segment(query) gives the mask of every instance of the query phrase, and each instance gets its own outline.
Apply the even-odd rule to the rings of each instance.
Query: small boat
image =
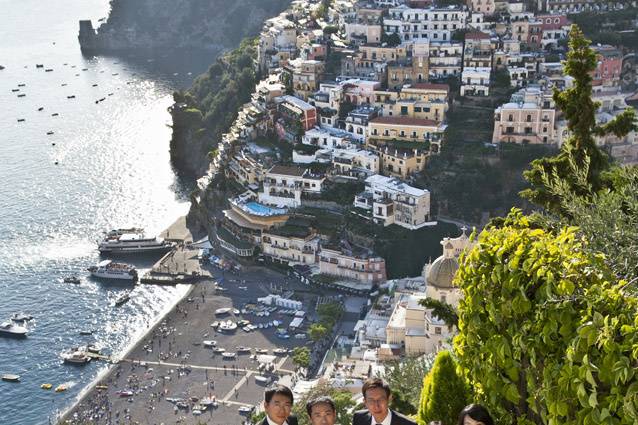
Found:
[[[80,330],[79,333],[79,335],[88,336],[86,335],[91,335],[93,334],[93,330]]]
[[[69,283],[78,284],[81,282],[79,278],[75,276],[71,276],[69,277],[65,277],[63,280],[64,283]]]
[[[57,116],[60,114],[56,113],[52,113],[54,114],[51,114],[51,116]]]
[[[93,84],[92,87],[96,87],[99,85],[97,84]]]
[[[43,111],[44,107],[40,107],[39,106],[38,111]]]
[[[11,318],[12,321],[19,322],[23,322],[32,320],[34,317],[31,315],[23,313],[14,313]]]
[[[212,340],[204,340],[202,343],[203,346],[206,347],[215,347],[217,343],[216,341]]]
[[[225,331],[230,332],[236,330],[238,326],[237,325],[236,323],[230,320],[223,322],[219,325],[218,330],[221,331]]]
[[[61,86],[63,87],[67,86],[67,83],[62,83]]]
[[[217,353],[221,353],[225,352],[225,349],[221,347],[215,347],[217,346],[213,347],[213,352]]]
[[[71,351],[61,353],[60,357],[61,357],[64,363],[73,364],[86,364],[91,361],[91,357],[88,356],[85,351],[75,350],[69,350]]]
[[[101,102],[105,100],[105,98],[100,98],[99,101]]]
[[[219,321],[214,321],[216,322],[213,322],[210,326],[213,328],[218,328],[220,323]]]
[[[24,87],[27,85],[23,83],[21,83],[17,85],[19,86],[17,87]]]
[[[42,68],[45,66],[42,64],[36,64],[36,68]]]
[[[46,71],[44,72],[51,72],[54,70],[49,68],[44,70]]]
[[[120,74],[118,73],[112,73],[112,76],[116,76]]]
[[[4,66],[0,65],[0,70],[4,70],[6,68]]]
[[[27,338],[28,330],[23,326],[18,325],[10,321],[0,324],[0,336],[18,338]]]
[[[238,346],[236,349],[238,353],[246,353],[251,351],[251,349],[250,347]]]
[[[1,376],[1,380],[7,382],[20,382],[20,376],[15,374],[4,374]]]
[[[288,350],[283,348],[278,348],[273,350],[273,354],[278,355],[284,355],[288,353]]]
[[[215,315],[221,315],[228,314],[231,310],[231,308],[220,308],[215,311]]]
[[[20,89],[12,89],[12,92],[16,92],[20,91]]]
[[[83,68],[82,71],[86,71],[89,69],[87,68]]]
[[[234,359],[236,357],[236,353],[232,352],[224,352],[223,354],[222,352],[222,357],[228,359]]]
[[[124,293],[117,298],[114,303],[115,306],[120,306],[124,304],[130,300],[130,291],[129,293],[128,291]]]
[[[86,351],[90,353],[96,354],[100,354],[102,349],[97,346],[91,344],[86,347]]]
[[[52,388],[52,384],[50,383],[45,383],[41,384],[40,388],[42,389],[49,390]]]
[[[268,354],[268,349],[264,349],[258,348],[254,351],[258,354]]]
[[[252,412],[253,408],[245,406],[242,406],[237,410],[241,413],[248,413]]]
[[[21,119],[17,119],[17,122],[25,122],[25,119],[23,118],[19,118]]]
[[[55,388],[55,392],[63,392],[67,390],[69,388],[64,384],[60,384]]]
[[[22,97],[26,97],[26,94],[19,94],[16,96],[21,98]]]
[[[45,134],[49,135],[53,135],[55,133],[53,131],[49,131]]]
[[[108,93],[108,96],[111,96],[115,93]]]
[[[67,99],[74,99],[75,97],[75,95],[71,95],[67,96]]]
[[[108,388],[108,386],[103,384],[99,384],[101,385],[97,385],[94,387],[98,390],[107,390]]]
[[[117,395],[121,397],[128,397],[133,396],[133,392],[129,390],[120,390],[122,391],[117,391],[116,394]]]

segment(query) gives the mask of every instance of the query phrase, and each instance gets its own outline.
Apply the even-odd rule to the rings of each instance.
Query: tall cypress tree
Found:
[[[421,399],[417,416],[417,423],[420,425],[426,425],[433,421],[441,421],[441,425],[452,425],[456,423],[459,413],[467,405],[469,398],[469,393],[468,388],[463,378],[457,374],[457,366],[449,351],[441,351],[437,356],[432,369],[424,379],[424,385],[421,394]]]
[[[604,125],[597,125],[594,114],[600,105],[591,99],[592,85],[592,74],[596,68],[596,54],[590,47],[590,41],[586,39],[578,26],[572,25],[569,36],[569,51],[564,66],[564,72],[574,78],[573,86],[563,91],[554,88],[553,98],[557,106],[564,114],[571,134],[563,145],[560,153],[553,157],[541,158],[532,162],[532,168],[523,174],[532,187],[521,192],[521,196],[551,212],[563,215],[568,214],[560,206],[560,198],[546,189],[552,181],[558,179],[565,181],[574,193],[580,196],[587,196],[600,190],[605,184],[601,173],[609,168],[609,162],[606,156],[596,145],[594,137],[612,134],[621,138],[636,128],[634,110],[629,108]],[[587,170],[587,187],[583,187],[573,175],[573,163],[580,169]]]

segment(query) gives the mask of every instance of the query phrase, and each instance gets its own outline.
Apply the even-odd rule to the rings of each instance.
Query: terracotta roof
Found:
[[[444,90],[449,93],[449,85],[447,84],[431,83],[413,83],[410,88],[429,90]]]
[[[275,165],[269,171],[269,173],[299,177],[303,176],[306,170],[302,168],[298,167],[291,166]]]
[[[465,39],[490,39],[490,37],[488,34],[478,31],[471,31],[465,34]]]
[[[378,117],[370,121],[371,123],[386,124],[404,125],[413,126],[419,126],[438,127],[438,122],[432,120],[408,117],[385,116],[383,117]]]

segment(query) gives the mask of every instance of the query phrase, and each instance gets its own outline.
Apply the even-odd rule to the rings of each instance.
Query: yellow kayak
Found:
[[[48,383],[43,383],[41,386],[42,389],[48,390],[52,388],[52,384]]]
[[[100,390],[104,390],[108,389],[108,386],[106,385],[96,385],[96,389]]]
[[[63,384],[61,384],[55,388],[55,392],[62,392],[67,390],[67,386]]]

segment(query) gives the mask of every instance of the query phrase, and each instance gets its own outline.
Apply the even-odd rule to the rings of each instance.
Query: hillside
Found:
[[[281,12],[289,4],[289,0],[145,0],[136,1],[111,0],[111,9],[108,19],[98,27],[96,33],[91,30],[85,31],[81,23],[80,42],[83,50],[105,51],[146,48],[183,48],[216,49],[236,46],[244,37],[256,34],[260,30],[264,20]]]

